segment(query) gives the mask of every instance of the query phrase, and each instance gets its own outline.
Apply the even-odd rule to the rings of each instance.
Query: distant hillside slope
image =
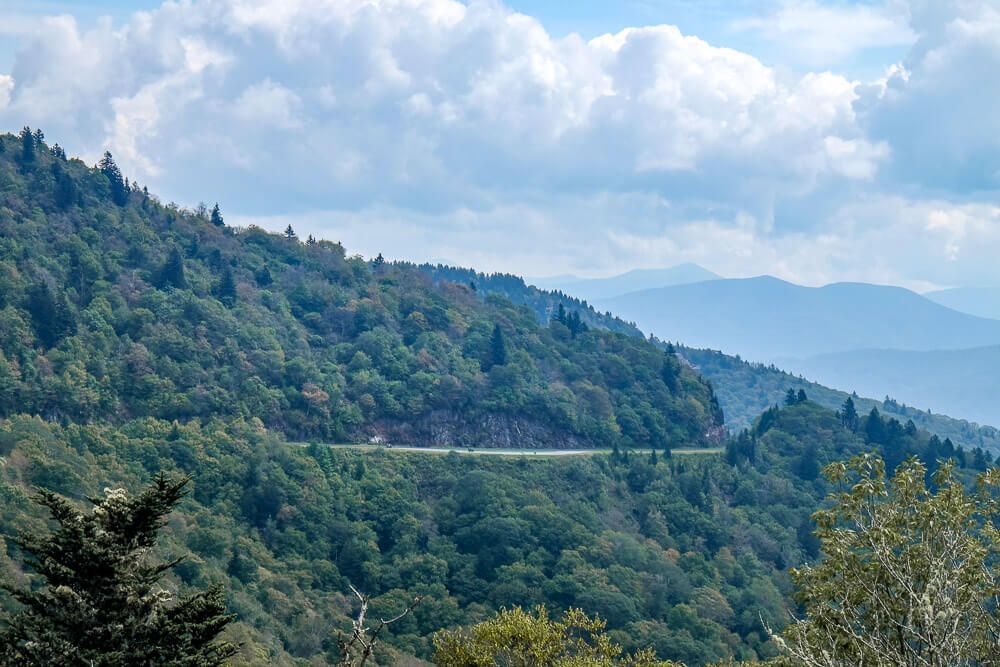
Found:
[[[605,278],[584,279],[573,276],[561,276],[549,278],[532,278],[527,281],[543,289],[560,291],[582,300],[591,301],[613,297],[640,290],[720,279],[718,275],[696,264],[686,263],[663,269],[641,269]]]
[[[746,362],[738,357],[711,350],[699,350],[685,346],[680,351],[714,387],[729,428],[733,430],[746,427],[765,409],[782,401],[788,388],[804,388],[812,399],[829,408],[838,408],[849,394],[801,378],[769,365]],[[644,335],[638,327],[609,313],[601,313],[577,299],[558,292],[549,292],[527,284],[520,277],[504,274],[483,274],[467,269],[424,264],[420,269],[433,276],[435,280],[447,280],[464,284],[475,283],[481,297],[495,291],[517,303],[527,304],[542,322],[548,322],[561,303],[568,310],[580,313],[582,320],[592,327],[607,328],[636,336]],[[968,448],[984,447],[1000,452],[1000,431],[990,426],[982,426],[968,421],[909,407],[891,399],[886,401],[861,398],[858,409],[868,411],[875,405],[884,413],[904,421],[911,419],[920,427]]]
[[[794,362],[793,368],[825,384],[840,387],[854,387],[857,391],[871,395],[891,395],[917,406],[930,405],[949,414],[983,423],[1000,424],[1000,345],[962,350],[924,351],[864,350],[819,356]]]
[[[782,403],[788,389],[803,389],[811,400],[832,409],[839,409],[850,394],[844,391],[839,391],[768,365],[753,363],[716,351],[681,347],[678,352],[693,364],[701,374],[712,382],[726,418],[727,426],[732,430],[748,427],[767,406]],[[917,426],[969,448],[982,447],[1000,453],[1000,430],[992,426],[984,426],[968,421],[911,407],[894,399],[877,400],[854,397],[858,412],[866,413],[876,406],[882,413],[903,421],[912,420]],[[868,395],[888,395],[872,392],[861,392]],[[967,412],[963,407],[956,414]],[[911,367],[911,375],[917,375]]]
[[[954,288],[924,294],[925,297],[935,302],[957,311],[980,317],[1000,320],[1000,288]]]
[[[644,291],[596,302],[596,306],[636,322],[640,329],[696,347],[706,347],[764,362],[859,349],[875,348],[919,350],[966,348],[1000,343],[1000,321],[979,318],[954,311],[903,288],[849,283],[832,284],[821,288],[802,287],[767,276],[748,279],[711,281]]]
[[[144,417],[174,420],[245,418],[296,439],[355,440],[377,435],[399,443],[520,447],[661,446],[701,442],[722,421],[710,389],[696,374],[642,338],[540,321],[532,310],[495,295],[483,299],[470,285],[434,281],[410,265],[388,265],[348,256],[340,244],[268,233],[258,228],[227,228],[220,212],[178,210],[125,181],[112,160],[95,170],[36,139],[4,135],[0,145],[0,417],[25,412],[64,422],[117,422]]]

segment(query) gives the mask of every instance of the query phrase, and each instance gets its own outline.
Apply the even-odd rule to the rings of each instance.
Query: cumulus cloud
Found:
[[[834,72],[795,74],[665,25],[632,28],[586,40],[576,35],[555,38],[537,21],[491,0],[204,0],[166,4],[117,26],[106,20],[84,27],[68,16],[44,18],[22,45],[9,77],[0,77],[0,121],[10,129],[29,123],[92,161],[107,147],[128,174],[180,203],[219,200],[229,219],[343,239],[351,250],[525,272],[603,271],[692,259],[729,273],[768,272],[807,281],[888,265],[900,241],[851,248],[875,238],[867,227],[913,231],[888,209],[921,210],[925,199],[944,211],[987,216],[987,211],[936,193],[898,195],[895,184],[928,177],[909,162],[921,151],[943,146],[941,137],[912,138],[897,128],[900,117],[923,123],[949,91],[982,82],[995,46],[989,7],[973,11],[957,0],[945,28],[936,27],[936,3],[908,5],[912,34],[873,9],[858,8],[852,31],[837,13],[844,38],[870,43],[917,38],[911,57],[877,83],[860,84]],[[975,119],[951,164],[990,163],[998,153],[976,153],[971,139],[988,121]],[[824,17],[821,4],[785,5],[785,19],[773,29],[796,32],[805,12]],[[983,107],[964,97],[965,107],[945,117],[953,135],[961,130],[961,115],[979,116]],[[981,230],[967,225],[964,237],[947,237],[960,258]],[[863,202],[879,210],[884,222],[849,211],[844,202]],[[974,62],[972,49],[989,57],[972,71],[946,74]],[[944,231],[923,228],[926,238],[939,240]]]
[[[164,165],[187,164],[197,150],[206,172],[251,164],[297,165],[262,177],[276,187],[296,189],[302,204],[370,205],[378,201],[421,208],[474,206],[501,193],[537,189],[655,190],[679,196],[692,187],[721,197],[731,189],[719,182],[720,169],[751,169],[767,195],[799,181],[870,173],[883,156],[872,150],[853,151],[844,167],[826,139],[856,142],[851,82],[831,74],[784,80],[748,54],[712,46],[671,26],[629,29],[585,42],[575,35],[555,40],[535,20],[491,2],[442,0],[342,1],[207,0],[196,4],[169,4],[116,29],[108,22],[84,31],[69,17],[50,18],[17,58],[8,117],[32,118],[56,136],[66,130],[92,154],[106,147],[121,151],[124,166],[143,178],[155,177],[171,191],[191,197],[193,185],[212,184],[229,194],[238,188]]]
[[[1000,191],[1000,100],[997,74],[1000,70],[1000,0],[911,0],[909,4],[912,25],[920,37],[901,66],[893,68],[884,80],[861,89],[856,107],[867,135],[892,145],[893,157],[886,175],[903,182],[938,191],[948,191],[955,194],[986,193]]]

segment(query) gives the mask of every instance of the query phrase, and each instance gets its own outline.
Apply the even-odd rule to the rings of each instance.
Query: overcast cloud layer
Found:
[[[179,204],[219,201],[230,222],[255,223],[342,240],[352,253],[455,263],[536,275],[572,271],[589,275],[693,260],[726,275],[772,274],[810,284],[846,279],[923,285],[1000,284],[995,258],[1000,254],[1000,0],[915,0],[867,6],[786,2],[774,14],[737,21],[736,29],[770,32],[819,62],[874,45],[911,44],[908,55],[877,81],[853,81],[838,73],[764,64],[751,55],[713,45],[668,25],[632,28],[586,41],[575,35],[555,39],[535,20],[495,2],[436,0],[208,0],[167,4],[119,24],[80,25],[69,15],[32,22],[8,75],[0,74],[0,126],[11,131],[28,122],[91,163],[109,148],[127,174]],[[843,25],[844,40],[830,37],[835,25]]]

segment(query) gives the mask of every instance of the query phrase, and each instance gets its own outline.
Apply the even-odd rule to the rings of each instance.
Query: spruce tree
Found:
[[[210,220],[212,224],[218,227],[224,227],[225,225],[224,220],[219,207],[218,203],[216,202],[211,211],[210,216]]]
[[[235,280],[230,265],[223,266],[221,278],[216,290],[217,296],[221,302],[228,307],[232,307],[236,303],[237,297],[237,292]]]
[[[179,289],[183,289],[187,286],[184,270],[183,259],[178,248],[175,245],[172,249],[166,261],[159,271],[156,280],[156,286],[161,289],[171,287]]]
[[[255,272],[255,281],[259,287],[267,287],[273,283],[273,277],[268,267],[264,266]]]
[[[60,161],[53,161],[51,168],[51,172],[55,181],[55,201],[57,206],[62,209],[66,209],[76,204],[79,199],[79,192],[75,182],[63,167]]]
[[[791,388],[787,390],[784,402],[785,406],[793,406],[798,402],[797,397],[795,390]]]
[[[500,365],[504,365],[507,363],[508,355],[506,344],[502,330],[498,324],[496,324],[491,335],[490,346],[490,367]]]
[[[26,167],[33,164],[36,160],[35,145],[35,139],[30,127],[25,126],[20,133],[21,147],[20,163]]]
[[[840,416],[842,424],[849,429],[854,430],[857,428],[859,417],[852,397],[848,396],[843,405],[840,411]]]
[[[865,422],[865,434],[867,443],[881,444],[884,437],[884,429],[882,420],[879,412],[876,407],[873,407]]]
[[[123,206],[127,203],[128,197],[128,192],[121,172],[109,151],[105,151],[104,155],[98,164],[98,168],[105,176],[108,180],[112,199],[118,206]]]
[[[663,360],[663,364],[661,370],[661,377],[668,388],[674,393],[678,388],[678,381],[680,373],[680,367],[674,355],[666,353]]]
[[[236,646],[216,638],[234,618],[226,613],[222,590],[216,587],[179,598],[166,591],[160,583],[164,575],[182,559],[158,562],[150,556],[166,517],[186,493],[187,479],[173,480],[160,476],[139,496],[131,496],[122,489],[106,490],[104,498],[94,499],[94,510],[86,514],[65,499],[45,490],[36,495],[36,502],[48,509],[56,525],[52,533],[23,535],[18,543],[29,556],[29,567],[46,585],[26,588],[2,587],[23,605],[21,611],[8,620],[0,633],[0,665],[70,667],[133,665],[211,667],[223,664],[236,653]]]
[[[37,337],[46,348],[54,347],[61,339],[75,332],[75,323],[68,300],[62,291],[55,293],[44,279],[32,287],[27,296],[26,308],[31,316]]]
[[[796,398],[796,403],[805,403],[808,399],[806,392],[800,388],[797,393]]]
[[[297,240],[297,236],[291,225],[289,224],[284,232],[286,239],[291,240]]]

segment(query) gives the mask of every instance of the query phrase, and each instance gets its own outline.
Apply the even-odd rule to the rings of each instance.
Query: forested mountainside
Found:
[[[576,605],[607,619],[614,638],[629,648],[653,647],[662,658],[682,659],[691,667],[728,656],[747,658],[774,654],[761,620],[778,629],[788,621],[789,568],[817,556],[810,518],[830,486],[818,476],[822,464],[875,448],[895,461],[910,451],[927,456],[955,454],[970,468],[985,467],[986,457],[963,452],[904,424],[870,415],[851,420],[808,401],[768,411],[753,429],[731,442],[724,455],[663,458],[633,453],[552,459],[418,454],[389,450],[367,453],[320,446],[297,447],[264,430],[258,420],[179,424],[148,418],[112,425],[55,424],[32,416],[15,416],[0,423],[0,535],[40,526],[41,517],[28,497],[33,486],[47,488],[75,499],[97,495],[104,487],[138,489],[160,472],[193,474],[193,490],[164,529],[163,557],[191,553],[171,574],[170,585],[182,590],[222,582],[238,622],[227,637],[244,643],[242,655],[246,664],[336,663],[336,631],[350,628],[349,583],[374,595],[374,612],[389,617],[420,595],[424,598],[413,614],[391,628],[390,646],[402,654],[429,657],[432,632],[485,619],[504,605],[544,603],[554,610]],[[19,548],[10,540],[0,552],[0,571],[24,583]],[[391,653],[380,664],[395,664]]]
[[[560,304],[569,313],[578,315],[584,325],[634,336],[643,337],[642,332],[632,323],[626,322],[610,313],[600,313],[593,309],[586,300],[582,300],[558,290],[543,290],[527,284],[523,278],[515,275],[502,273],[486,273],[464,268],[441,265],[424,264],[414,265],[404,262],[397,262],[403,266],[413,266],[428,275],[437,283],[445,281],[473,286],[484,294],[499,294],[516,303],[528,306],[536,315],[541,322],[547,322],[557,315]]]
[[[677,344],[677,349],[681,357],[687,359],[703,377],[712,383],[730,431],[737,431],[748,426],[761,412],[782,401],[787,390],[804,388],[811,399],[831,409],[837,409],[850,394],[807,380],[771,365],[746,362],[739,357],[712,350],[698,349]],[[435,265],[420,265],[420,269],[430,274],[437,280],[446,280],[462,284],[476,283],[481,295],[499,293],[513,301],[530,307],[541,322],[548,322],[561,304],[567,312],[579,313],[580,320],[590,327],[612,330],[640,337],[645,335],[634,323],[625,321],[611,313],[599,312],[586,302],[560,292],[542,290],[527,284],[520,277],[504,274],[485,274],[468,269]],[[876,406],[883,413],[903,421],[912,420],[915,424],[968,449],[982,447],[1000,453],[1000,430],[991,426],[983,426],[965,420],[910,407],[890,398],[882,400],[855,397],[858,409],[865,412]]]
[[[432,280],[413,267],[349,257],[338,243],[298,238],[290,227],[284,235],[227,227],[218,208],[191,212],[161,202],[123,177],[109,154],[93,169],[28,133],[0,138],[0,417],[24,412],[63,422],[120,422],[143,417],[172,420],[256,418],[267,428],[297,439],[355,440],[378,436],[399,443],[493,446],[672,446],[702,442],[716,431],[722,417],[709,386],[693,371],[645,340],[573,323],[540,322],[533,311],[501,297],[480,298],[471,285]]]
[[[795,393],[726,445],[724,454],[669,458],[669,445],[703,443],[722,418],[712,389],[682,357],[639,335],[603,330],[611,318],[537,292],[529,308],[492,293],[490,282],[429,276],[419,268],[349,257],[338,244],[225,226],[219,210],[187,212],[165,205],[123,178],[109,155],[94,170],[29,134],[0,141],[0,571],[23,587],[32,580],[14,534],[39,531],[44,519],[28,497],[40,487],[79,501],[109,487],[136,490],[160,473],[193,476],[192,491],[165,527],[160,556],[192,554],[172,571],[168,584],[182,591],[221,582],[238,621],[227,635],[242,644],[241,664],[334,663],[337,631],[350,627],[352,584],[373,595],[375,611],[388,616],[422,595],[420,607],[392,628],[384,665],[401,656],[430,657],[433,632],[483,620],[505,605],[544,603],[555,611],[576,605],[607,619],[612,636],[629,649],[652,646],[659,655],[695,666],[730,656],[750,659],[774,654],[763,623],[779,628],[788,620],[789,567],[817,556],[809,518],[829,488],[818,473],[824,463],[876,448],[892,463],[913,452],[930,461],[954,455],[969,471],[987,466],[989,454],[964,450],[897,419],[828,410]],[[614,454],[564,459],[506,458],[334,449],[318,441],[376,435],[424,444],[610,445]],[[655,445],[652,455],[631,448]]]

